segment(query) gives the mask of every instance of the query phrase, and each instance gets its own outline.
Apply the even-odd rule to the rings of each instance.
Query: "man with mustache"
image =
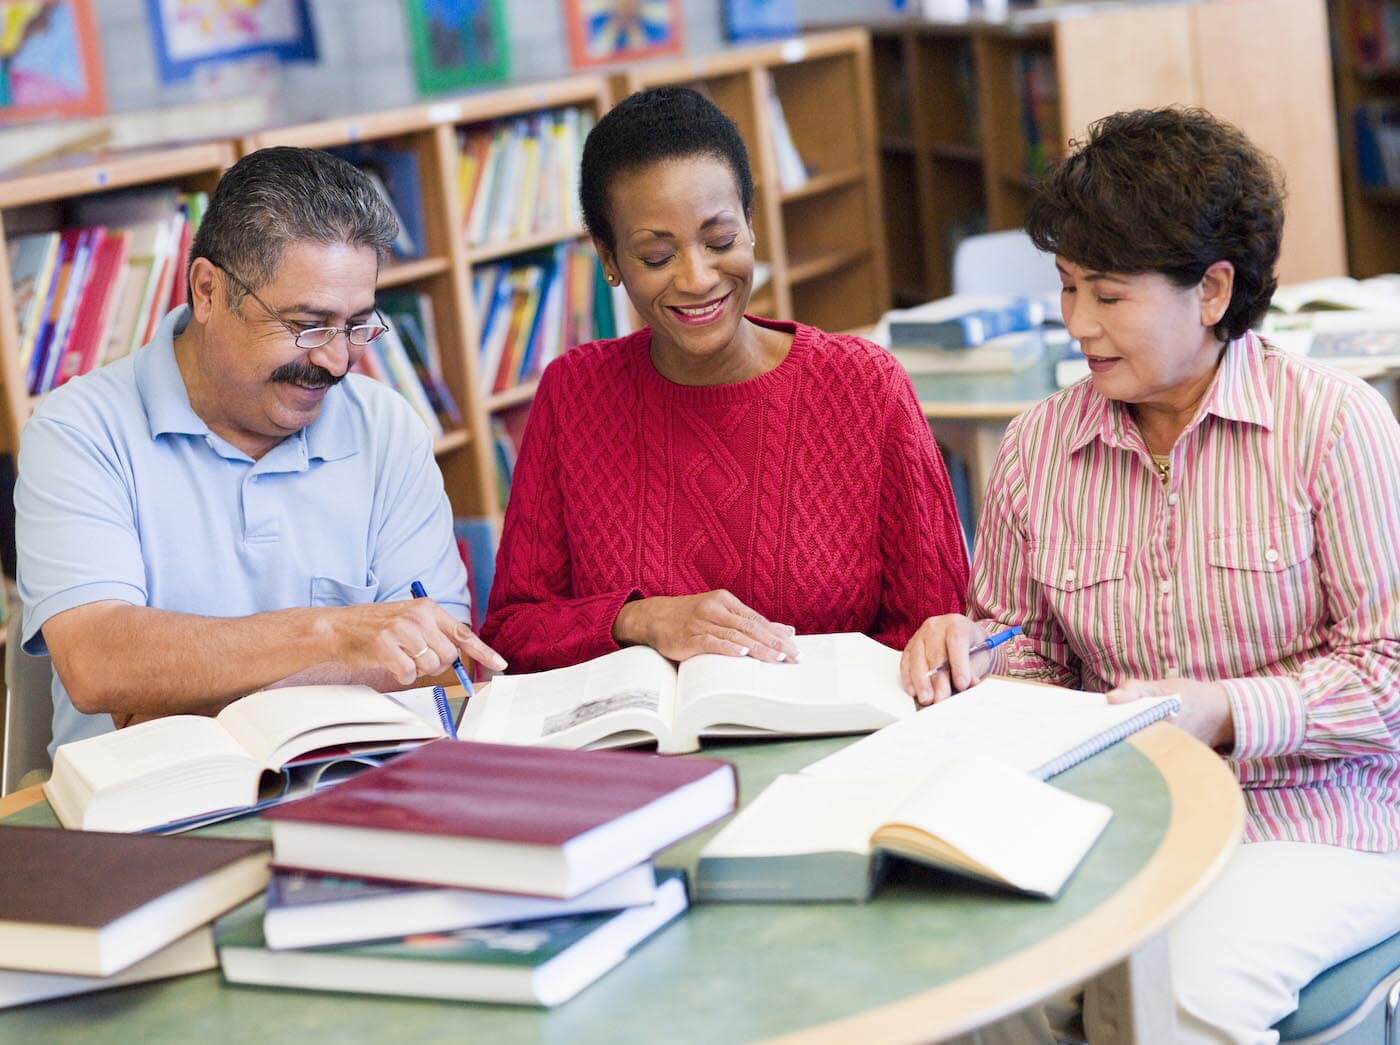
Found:
[[[65,386],[45,398],[23,431],[15,500],[24,650],[54,658],[54,747],[140,719],[180,713],[209,714],[248,692],[278,685],[357,682],[395,690],[442,671],[459,655],[505,666],[468,628],[467,578],[453,541],[451,513],[428,431],[396,391],[349,371],[385,326],[374,305],[377,273],[397,233],[397,221],[366,176],[335,156],[315,150],[276,148],[250,154],[224,174],[191,247],[189,303],[166,315],[148,346]],[[431,598],[410,598],[413,580],[421,579]]]

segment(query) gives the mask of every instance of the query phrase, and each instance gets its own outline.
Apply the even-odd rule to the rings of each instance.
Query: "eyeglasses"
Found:
[[[268,315],[292,334],[297,347],[308,351],[323,347],[328,344],[339,334],[343,332],[352,346],[363,347],[376,340],[387,332],[388,328],[377,308],[374,313],[379,322],[352,324],[344,327],[328,326],[299,329],[284,319],[279,313],[260,298],[247,283],[220,264],[210,259],[209,260],[262,307]]]

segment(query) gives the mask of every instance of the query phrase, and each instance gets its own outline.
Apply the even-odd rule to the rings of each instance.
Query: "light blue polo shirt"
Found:
[[[190,320],[184,305],[164,317],[152,342],[129,356],[68,383],[46,396],[23,431],[16,489],[18,582],[23,605],[23,646],[26,653],[47,653],[41,630],[49,617],[103,599],[204,616],[236,617],[295,607],[348,605],[410,598],[410,582],[420,578],[431,596],[461,620],[469,619],[466,574],[454,541],[451,512],[427,429],[398,392],[355,373],[327,392],[318,419],[255,461],[211,431],[191,407],[172,343]],[[56,745],[111,730],[111,716],[79,714],[55,672],[53,731]]]

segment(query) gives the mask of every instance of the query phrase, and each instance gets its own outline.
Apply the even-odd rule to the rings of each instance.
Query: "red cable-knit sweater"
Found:
[[[770,372],[736,384],[700,387],[676,385],[658,372],[650,360],[650,330],[575,347],[550,365],[542,376],[517,461],[483,636],[519,672],[567,666],[618,649],[611,630],[620,608],[629,598],[693,594],[723,588],[772,621],[793,625],[801,633],[860,631],[901,650],[923,618],[963,610],[969,568],[948,477],[906,374],[886,351],[857,337],[829,334],[805,325],[761,321],[795,336],[788,356]]]

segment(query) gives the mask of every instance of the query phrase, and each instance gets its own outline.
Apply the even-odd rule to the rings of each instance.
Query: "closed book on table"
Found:
[[[919,308],[892,313],[888,319],[890,348],[951,348],[974,347],[1004,335],[1034,329],[1046,320],[1046,310],[1042,302],[1027,298],[1016,298],[999,307],[979,308],[957,315],[941,318],[920,314]]]
[[[683,875],[672,871],[658,885],[652,903],[616,912],[589,914],[449,933],[417,935],[394,941],[303,951],[273,951],[266,947],[256,918],[221,925],[218,944],[225,978],[231,982],[288,988],[422,997],[548,1007],[564,1002],[626,959],[637,946],[685,911],[688,904]]]
[[[211,926],[204,926],[110,976],[91,976],[8,970],[0,970],[0,1009],[8,1008],[199,972],[216,968],[218,964]]]
[[[516,746],[444,741],[430,744],[326,792],[279,807],[263,815],[272,823],[275,860],[278,867],[562,898],[573,897],[650,858],[656,852],[731,812],[737,797],[733,766],[713,759],[673,759],[637,753],[564,751]]]
[[[175,838],[0,826],[0,968],[90,976],[108,976],[134,964],[261,891],[268,881],[268,846],[261,840]]]
[[[276,873],[268,890],[263,926],[267,947],[279,950],[342,944],[595,912],[609,911],[648,904],[656,897],[656,875],[648,861],[568,900],[475,890],[427,886],[282,871]]]

